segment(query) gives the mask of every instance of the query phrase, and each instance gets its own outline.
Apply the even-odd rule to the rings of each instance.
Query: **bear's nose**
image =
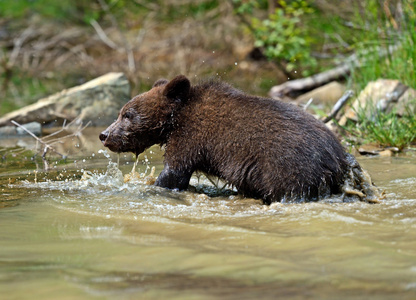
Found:
[[[104,143],[108,136],[108,132],[106,131],[104,131],[99,135],[99,139]]]

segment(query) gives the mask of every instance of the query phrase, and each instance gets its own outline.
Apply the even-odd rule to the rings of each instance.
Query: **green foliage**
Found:
[[[266,56],[274,60],[285,60],[290,62],[286,66],[287,71],[292,71],[294,67],[293,62],[297,60],[301,60],[310,58],[308,49],[306,47],[306,40],[304,36],[302,36],[303,30],[298,25],[300,21],[299,17],[304,11],[300,9],[293,10],[293,13],[289,13],[289,9],[282,9],[278,8],[275,12],[269,16],[269,19],[261,21],[253,18],[253,26],[255,29],[255,37],[256,39],[255,46],[264,48]]]
[[[272,60],[282,67],[286,72],[290,72],[294,71],[297,65],[307,66],[303,71],[303,75],[308,75],[308,68],[312,68],[316,67],[317,63],[316,59],[311,56],[310,46],[311,40],[304,26],[302,26],[301,19],[303,15],[312,13],[313,9],[303,0],[296,0],[292,1],[278,1],[278,7],[266,19],[262,20],[253,16],[250,21],[252,31],[255,41],[255,46],[264,49],[264,53],[268,59]],[[260,3],[255,1],[248,1],[234,0],[236,6],[235,13],[245,15],[252,14],[254,9],[259,7]]]
[[[373,124],[372,122],[367,123],[367,134],[368,138],[377,141],[380,145],[385,146],[391,146],[399,148],[399,150],[402,150],[413,142],[415,141],[416,135],[416,122],[413,116],[398,117],[395,113],[391,113],[389,114],[380,114]]]
[[[31,14],[37,14],[45,18],[57,21],[70,23],[89,24],[92,19],[97,20],[101,19],[104,15],[103,9],[98,1],[70,0],[62,0],[58,1],[54,0],[16,0],[10,1],[0,0],[0,17],[11,18],[9,19],[19,18],[23,18]],[[102,2],[108,6],[110,12],[120,18],[124,18],[126,14],[131,12],[138,13],[144,10],[142,7],[138,5],[133,1],[123,0],[103,0]]]
[[[416,112],[416,99],[406,107],[406,113],[402,116],[398,116],[396,110],[386,113],[378,111],[378,109],[369,105],[357,111],[358,119],[359,120],[357,124],[350,124],[346,129],[358,138],[364,137],[365,142],[377,143],[384,147],[396,147],[401,151],[416,141],[416,120],[414,116]],[[368,115],[372,115],[369,119]]]
[[[91,5],[89,1],[75,0],[63,0],[59,1],[51,0],[40,0],[36,1],[22,0],[14,0],[12,1],[0,1],[0,16],[8,18],[21,18],[26,16],[31,13],[37,13],[43,17],[59,20],[68,20],[79,21],[84,18],[84,13],[88,13],[91,9]]]
[[[255,9],[259,8],[260,6],[260,2],[262,1],[249,0],[243,1],[245,0],[232,0],[233,6],[234,4],[234,9],[235,13],[243,16],[246,15],[252,15]]]
[[[362,39],[355,44],[355,49],[359,56],[360,61],[366,62],[360,68],[355,70],[351,75],[351,80],[355,83],[357,89],[363,89],[368,82],[381,78],[398,79],[404,84],[416,88],[416,53],[415,49],[416,43],[416,0],[408,0],[403,3],[402,19],[397,18],[396,25],[397,29],[392,27],[392,21],[386,18],[383,14],[383,7],[377,7],[373,8],[373,13],[369,14],[369,18],[365,23],[362,21],[361,26],[367,26],[365,31],[361,33]],[[388,56],[382,56],[378,54],[382,52],[387,52]],[[388,49],[393,46],[396,48],[393,52]]]
[[[362,28],[366,28],[356,38],[355,48],[360,61],[364,62],[361,66],[353,71],[350,79],[357,91],[361,90],[370,82],[380,78],[397,79],[402,83],[416,89],[416,53],[415,49],[416,41],[416,0],[403,1],[402,15],[394,20],[387,18],[384,13],[385,8],[376,5],[368,6],[367,21],[356,15],[355,22]],[[358,112],[358,125],[349,128],[354,136],[362,137],[369,142],[375,142],[383,146],[393,146],[402,150],[416,141],[416,123],[415,114],[416,100],[407,107],[407,113],[399,118],[394,110],[388,113],[378,112],[376,108],[369,105]],[[388,53],[387,56],[379,54],[383,52]],[[395,47],[394,51],[389,50],[389,47]],[[374,117],[368,118],[369,112]]]

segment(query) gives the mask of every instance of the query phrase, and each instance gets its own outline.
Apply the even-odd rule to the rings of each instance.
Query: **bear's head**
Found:
[[[168,136],[174,125],[174,119],[176,114],[188,100],[190,92],[190,82],[185,76],[180,75],[169,81],[162,79],[156,81],[151,90],[135,97],[125,104],[119,113],[117,120],[101,133],[99,137],[104,145],[114,152],[132,152],[137,155],[141,153],[149,147],[155,144],[164,144]]]

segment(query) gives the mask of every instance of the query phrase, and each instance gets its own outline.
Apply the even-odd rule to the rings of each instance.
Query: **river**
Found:
[[[359,203],[340,203],[330,200],[310,203],[262,205],[258,200],[243,198],[227,189],[219,191],[203,176],[191,180],[194,188],[185,192],[170,191],[143,183],[144,179],[124,182],[119,170],[109,161],[116,162],[118,156],[101,151],[96,129],[91,129],[82,140],[87,146],[74,160],[50,165],[50,171],[46,172],[29,160],[16,164],[0,163],[0,299],[416,299],[416,152],[408,152],[395,157],[357,157],[360,164],[369,171],[375,183],[386,192],[387,197],[378,204]],[[154,166],[156,176],[162,169],[162,151],[157,147],[153,147],[140,157],[137,173],[149,174]],[[120,156],[119,168],[124,175],[132,170],[133,161],[130,154]],[[80,149],[78,140],[73,147]]]

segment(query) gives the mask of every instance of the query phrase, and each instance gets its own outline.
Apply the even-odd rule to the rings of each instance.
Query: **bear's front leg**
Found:
[[[165,166],[163,170],[158,177],[155,183],[156,186],[172,189],[184,190],[188,188],[189,183],[192,173],[192,172],[177,170],[170,168],[168,164],[165,164]]]

